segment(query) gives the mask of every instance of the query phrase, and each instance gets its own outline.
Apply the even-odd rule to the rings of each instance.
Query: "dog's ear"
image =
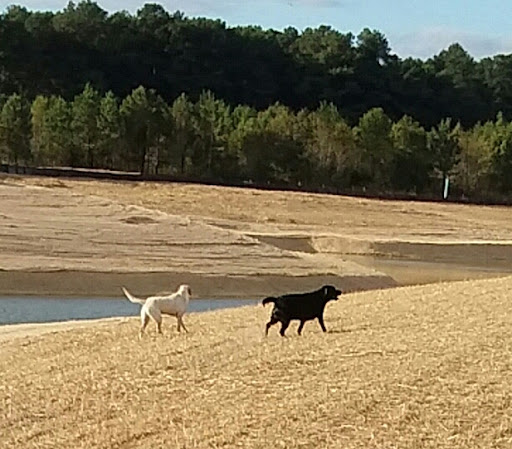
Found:
[[[187,287],[188,291],[188,295],[191,296],[192,296],[191,288],[189,287]]]

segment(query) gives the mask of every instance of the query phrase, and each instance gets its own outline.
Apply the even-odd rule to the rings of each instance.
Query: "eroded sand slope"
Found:
[[[29,186],[4,182],[0,187],[0,243],[1,293],[65,293],[66,288],[71,294],[119,294],[119,285],[123,282],[130,284],[131,276],[135,276],[132,284],[145,276],[145,283],[157,288],[173,289],[177,282],[192,281],[197,285],[199,294],[208,297],[235,295],[245,297],[277,290],[285,291],[291,286],[285,282],[281,285],[280,278],[292,278],[312,285],[336,281],[348,289],[393,285],[391,278],[334,255],[313,254],[282,249],[236,230],[228,229],[206,223],[198,216],[176,215],[136,205],[123,204],[107,198],[78,193],[66,188]]]

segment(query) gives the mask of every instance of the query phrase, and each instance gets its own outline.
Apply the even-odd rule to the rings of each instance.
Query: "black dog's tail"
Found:
[[[268,297],[264,299],[263,298],[262,305],[264,306],[269,303],[275,303],[277,300],[277,298],[273,297]]]

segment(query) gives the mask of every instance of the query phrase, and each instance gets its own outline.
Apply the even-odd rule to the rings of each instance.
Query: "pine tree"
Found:
[[[21,162],[27,163],[31,157],[30,140],[31,136],[30,115],[30,105],[24,98],[17,94],[12,94],[6,101],[1,110],[0,117],[0,154],[1,158],[8,163],[13,163],[17,165]]]
[[[84,165],[90,168],[97,167],[97,154],[99,142],[98,118],[100,110],[100,94],[88,83],[81,94],[76,96],[72,104],[72,116],[71,127],[73,134],[73,157],[75,164]]]

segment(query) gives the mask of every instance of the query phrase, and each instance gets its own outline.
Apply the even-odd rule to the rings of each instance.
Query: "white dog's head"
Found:
[[[187,284],[183,284],[179,286],[178,292],[183,295],[187,297],[190,297],[192,294],[190,286]]]

